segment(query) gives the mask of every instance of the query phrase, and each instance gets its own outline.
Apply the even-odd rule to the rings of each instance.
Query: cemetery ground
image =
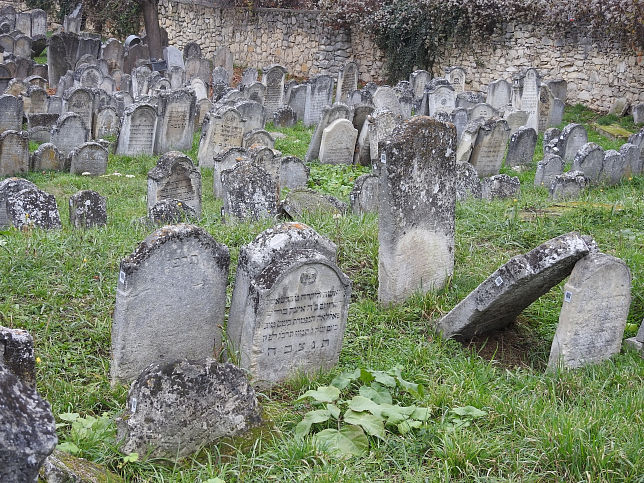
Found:
[[[177,463],[123,454],[117,448],[113,419],[124,409],[127,387],[109,388],[110,332],[120,260],[130,253],[153,229],[136,221],[146,215],[146,177],[157,158],[148,156],[128,157],[110,155],[107,176],[92,177],[56,172],[28,173],[25,177],[56,197],[63,222],[63,230],[0,231],[0,264],[6,268],[0,282],[0,325],[27,329],[34,336],[37,364],[38,392],[52,404],[64,449],[105,466],[129,481],[322,481],[444,481],[448,480],[579,481],[639,481],[644,473],[644,364],[639,354],[623,352],[607,362],[561,373],[544,373],[562,302],[562,283],[531,305],[508,330],[464,344],[442,339],[432,331],[432,321],[449,311],[503,263],[549,239],[574,230],[593,236],[602,251],[625,260],[633,276],[632,300],[625,337],[633,337],[644,315],[644,176],[630,178],[613,187],[593,187],[574,203],[549,200],[546,189],[533,187],[534,169],[517,174],[506,168],[501,171],[521,177],[520,198],[494,201],[471,200],[456,204],[456,269],[446,288],[384,309],[377,302],[378,223],[375,215],[308,214],[300,220],[339,245],[339,266],[353,282],[352,302],[339,365],[333,371],[309,377],[302,376],[257,395],[264,410],[264,424],[247,435],[204,448],[199,454]],[[429,419],[411,432],[389,426],[384,438],[370,437],[367,454],[346,459],[317,450],[309,438],[294,438],[294,427],[312,407],[308,400],[297,400],[306,390],[329,384],[336,375],[359,368],[385,371],[400,366],[404,379],[423,385],[424,393],[396,392],[400,404],[431,408]],[[221,224],[221,202],[212,198],[212,170],[203,169],[203,217],[196,223],[230,248],[229,302],[239,248],[275,222]],[[82,189],[92,189],[107,197],[108,226],[84,231],[71,229],[67,215],[67,198]],[[309,186],[347,200],[354,179],[369,168],[312,164]],[[303,158],[313,130],[299,126],[280,130],[287,136],[276,141],[275,149]],[[579,105],[566,110],[564,123],[597,121],[597,115]],[[589,140],[613,150],[623,142],[603,138],[589,127]],[[542,158],[540,135],[533,164]],[[196,161],[198,133],[190,157]],[[336,427],[331,423],[319,423],[315,428]]]

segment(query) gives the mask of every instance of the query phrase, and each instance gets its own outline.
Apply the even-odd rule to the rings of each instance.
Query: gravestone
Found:
[[[88,142],[74,148],[69,154],[70,170],[70,174],[83,174],[88,173],[94,176],[101,175],[106,173],[108,158],[108,151],[100,144],[96,142]]]
[[[507,122],[510,129],[510,135],[517,131],[521,127],[527,124],[528,117],[528,113],[525,111],[511,111],[505,113],[504,118]]]
[[[101,46],[101,58],[107,62],[109,73],[113,73],[114,70],[123,70],[124,54],[124,48],[122,43],[118,40],[114,38],[110,38]]]
[[[424,93],[425,87],[431,80],[431,74],[425,70],[416,70],[410,74],[409,83],[414,95],[414,97],[417,102],[422,100]]]
[[[341,164],[352,165],[358,132],[353,126],[352,122],[346,119],[337,119],[324,129],[319,154],[319,159],[322,164]]]
[[[62,227],[59,214],[54,195],[45,192],[37,188],[27,188],[17,192],[13,193],[6,198],[6,211],[8,224],[19,229],[26,227],[35,227],[45,229],[58,229]]]
[[[213,70],[211,80],[211,85],[219,84],[223,84],[227,86],[231,84],[232,73],[227,70],[221,66],[216,66]]]
[[[307,186],[309,174],[309,168],[298,158],[294,156],[287,156],[279,159],[279,188],[291,190]]]
[[[302,373],[313,373],[330,368],[337,364],[345,330],[351,290],[350,280],[341,272],[336,263],[337,249],[333,243],[302,223],[285,223],[260,233],[252,243],[241,247],[227,330],[232,346],[239,355],[240,366],[249,371],[254,385],[266,388]]]
[[[642,173],[642,165],[641,161],[639,157],[639,151],[638,147],[633,144],[629,143],[624,143],[620,148],[619,152],[624,158],[624,177],[631,177],[634,175],[638,175]]]
[[[55,420],[49,403],[38,394],[34,388],[23,382],[5,366],[0,364],[0,418],[0,441],[2,441],[2,451],[0,451],[0,481],[13,482],[31,482],[37,480],[39,468],[58,443]]]
[[[120,128],[116,154],[133,156],[139,154],[145,154],[152,155],[155,141],[157,121],[157,113],[155,107],[149,104],[134,104],[125,108]]]
[[[300,218],[306,213],[323,213],[329,215],[345,215],[348,209],[347,204],[330,195],[324,194],[305,187],[292,189],[282,202],[281,210],[289,217],[295,220]]]
[[[121,261],[112,328],[112,352],[111,375],[112,384],[119,382],[126,383],[136,378],[151,363],[173,362],[182,358],[199,359],[211,357],[221,349],[222,337],[219,327],[223,322],[230,257],[228,248],[214,240],[204,229],[192,225],[180,224],[165,226],[157,230],[145,239],[132,254]]]
[[[471,158],[472,151],[477,139],[480,127],[484,123],[481,119],[467,122],[464,128],[457,146],[456,159],[456,163],[469,163]]]
[[[360,132],[368,116],[372,114],[374,110],[373,106],[368,105],[364,104],[360,104],[353,106],[353,115],[352,122],[355,129],[356,129]]]
[[[255,101],[263,105],[266,97],[267,87],[263,84],[259,82],[255,82],[244,90],[244,95],[251,100]],[[272,95],[277,95],[272,91],[271,91]]]
[[[644,123],[644,103],[636,103],[638,104],[634,104],[631,108],[633,118],[633,122],[637,124]]]
[[[547,241],[525,254],[515,256],[493,273],[463,300],[437,322],[437,329],[445,338],[469,339],[477,335],[504,328],[513,322],[524,309],[567,277],[577,262],[591,251],[591,241],[575,232],[570,232]]]
[[[169,70],[174,67],[178,67],[183,69],[185,65],[182,53],[179,49],[173,46],[168,46],[163,48],[163,57],[166,62],[167,70]]]
[[[577,153],[588,141],[588,136],[585,128],[582,124],[569,124],[562,130],[559,143],[563,158],[565,162],[569,162],[573,161]]]
[[[644,359],[644,320],[641,324],[635,337],[628,338],[624,342],[624,349],[632,351],[639,353]]]
[[[148,95],[150,84],[150,79],[152,75],[152,71],[150,67],[146,65],[141,65],[143,66],[136,67],[132,69],[131,78],[132,88],[131,93],[134,99],[137,99]]]
[[[63,158],[55,145],[51,143],[43,143],[38,148],[30,157],[30,170],[35,171],[52,170],[61,171],[65,171],[65,159]]]
[[[469,161],[476,169],[480,177],[489,176],[498,174],[503,162],[503,159],[508,141],[510,130],[505,120],[502,119],[498,120],[489,120],[482,124],[478,130],[475,142],[473,146]]]
[[[626,159],[621,153],[615,150],[609,150],[604,152],[604,158],[602,166],[602,170],[600,175],[599,182],[611,186],[618,185],[624,176],[626,171]]]
[[[197,213],[189,206],[180,200],[172,199],[165,199],[154,204],[148,211],[147,217],[142,220],[149,225],[165,225],[169,224],[173,225],[181,223],[187,223],[197,219]]]
[[[417,292],[424,292],[441,289],[453,272],[454,260],[455,186],[455,165],[456,133],[453,126],[422,115],[405,122],[395,129],[390,139],[385,143],[380,162],[379,217],[379,229],[378,300],[385,304],[401,302]]]
[[[71,196],[69,200],[69,211],[70,225],[77,229],[84,228],[89,228],[105,226],[107,223],[106,198],[94,191],[88,190],[82,190]]]
[[[305,105],[303,121],[305,126],[311,126],[320,122],[324,107],[332,104],[334,82],[332,77],[327,75],[319,75],[310,80],[307,86],[307,95]]]
[[[256,68],[250,67],[243,70],[240,85],[246,88],[251,85],[257,82],[258,78],[258,72]]]
[[[36,374],[35,367],[36,363],[34,353],[34,343],[33,338],[28,331],[20,329],[14,329],[0,326],[0,346],[4,347],[0,359],[0,366],[3,366],[16,376],[25,384],[30,387],[35,388],[36,384]]]
[[[531,165],[532,163],[537,141],[537,133],[533,128],[523,127],[510,136],[505,165],[510,167]]]
[[[166,199],[177,199],[187,204],[197,213],[197,217],[201,217],[201,196],[202,188],[200,171],[193,164],[191,159],[183,153],[176,151],[171,151],[161,156],[153,169],[148,172],[148,183],[147,206],[149,211],[158,201]]]
[[[184,60],[194,58],[198,58],[198,59],[202,57],[202,52],[201,48],[199,44],[195,42],[188,42],[183,49],[183,56]]]
[[[551,79],[546,81],[544,85],[547,85],[551,91],[554,97],[560,99],[564,104],[567,100],[567,81],[561,78]]]
[[[468,162],[461,163],[457,162],[455,171],[456,201],[464,201],[469,198],[480,199],[482,198],[482,183],[474,167]]]
[[[188,456],[201,448],[222,438],[238,436],[261,423],[261,408],[243,370],[229,363],[224,364],[210,358],[197,361],[180,360],[151,365],[140,374],[132,385],[128,394],[127,408],[123,416],[117,419],[118,440],[122,442],[121,451],[128,453],[133,452],[153,458],[180,458]]]
[[[590,184],[589,180],[585,177],[583,172],[577,171],[570,171],[559,175],[555,176],[549,188],[549,197],[554,200],[573,199],[579,198],[581,194]]]
[[[221,173],[226,170],[233,168],[239,161],[250,161],[247,150],[245,148],[237,147],[231,147],[218,154],[213,157],[213,192],[216,199],[223,199],[223,190],[221,182]]]
[[[604,152],[603,148],[595,143],[590,142],[583,145],[576,154],[574,158],[571,171],[581,171],[591,184],[597,184],[599,181],[602,173],[604,158]]]
[[[194,91],[188,88],[159,93],[159,102],[157,110],[158,113],[154,153],[161,154],[173,150],[182,150],[186,151],[191,149],[193,144],[194,122],[196,101]]]
[[[553,154],[545,154],[543,159],[538,162],[535,175],[534,184],[536,186],[541,186],[550,187],[556,176],[563,174],[564,162],[560,156]]]
[[[88,88],[99,88],[101,85],[104,78],[105,77],[99,68],[95,66],[86,66],[82,71],[79,77],[79,83],[81,87]]]
[[[302,120],[304,119],[307,101],[307,99],[310,94],[310,86],[306,84],[292,86],[288,94],[287,102],[288,106],[292,108],[298,120]]]
[[[47,14],[44,10],[40,9],[34,9],[30,11],[31,15],[31,37],[35,39],[37,37],[46,35],[47,31]]]
[[[445,69],[445,76],[452,86],[457,94],[465,91],[465,70],[460,67],[449,67]]]
[[[539,125],[539,111],[538,107],[539,101],[539,88],[540,80],[537,71],[533,68],[529,68],[519,79],[521,87],[520,108],[522,110],[528,112],[527,126],[532,128],[538,131]]]
[[[212,67],[211,61],[207,59],[194,57],[186,60],[185,64],[186,82],[190,83],[193,79],[198,78],[206,84],[211,83]]]
[[[553,127],[554,128],[549,128],[544,132],[543,139],[543,147],[547,146],[550,142],[554,140],[558,143],[561,135],[561,130]]]
[[[273,113],[284,104],[284,90],[285,76],[287,72],[285,68],[279,65],[274,65],[265,70],[263,74],[262,82],[266,87],[265,95],[263,104],[267,111],[267,115],[272,117]]]
[[[37,186],[28,180],[21,178],[11,177],[0,181],[0,227],[6,227],[12,225],[7,213],[7,199],[11,196],[25,189],[37,189]]]
[[[491,82],[488,86],[486,102],[498,111],[503,112],[510,108],[512,99],[512,87],[510,83],[502,79]]]
[[[93,125],[94,101],[94,96],[91,90],[82,87],[78,87],[66,92],[63,98],[63,106],[64,112],[72,112],[78,114],[84,122],[84,125],[87,130],[91,129]]]
[[[349,97],[351,93],[357,89],[357,85],[359,73],[358,65],[354,62],[347,62],[338,72],[338,77],[336,91],[335,102],[339,102],[347,104],[349,103]]]
[[[59,117],[51,132],[51,143],[57,147],[61,155],[66,158],[72,149],[86,142],[89,137],[89,133],[82,118],[78,114],[71,112],[67,112]]]
[[[168,77],[172,89],[177,89],[182,88],[185,82],[185,69],[180,66],[171,66],[166,73]]]
[[[31,38],[25,35],[16,36],[13,48],[13,52],[16,57],[27,59],[31,59],[32,49],[32,42]]]
[[[7,130],[0,134],[0,175],[2,176],[26,173],[29,169],[29,138],[26,132],[20,131]]]
[[[243,137],[242,146],[246,148],[249,148],[255,145],[265,146],[273,149],[275,141],[271,135],[266,130],[262,129],[257,129],[252,131],[245,133]]]
[[[233,108],[229,107],[224,107],[219,110],[209,112],[204,120],[204,122],[198,150],[198,165],[209,167],[213,166],[213,157],[223,152],[232,147],[241,147],[243,141],[244,121],[240,112]]]
[[[23,98],[5,94],[0,96],[0,133],[1,133],[7,130],[14,130],[18,131],[22,129],[23,111]]]
[[[402,108],[394,89],[388,86],[380,86],[373,95],[373,104],[376,110],[379,109],[387,109],[395,115],[403,116]]]
[[[463,133],[469,121],[469,117],[468,112],[465,108],[455,108],[451,114],[451,121],[455,126],[457,134],[457,141],[460,142]]]
[[[600,252],[595,252],[588,255],[577,262],[564,288],[564,299],[548,362],[548,370],[555,370],[559,368],[572,369],[607,360],[620,351],[631,300],[631,276],[629,268],[622,260]]]
[[[38,114],[47,113],[48,103],[48,96],[46,90],[38,86],[32,86],[28,88],[29,105],[30,103],[28,114]]]
[[[297,121],[297,117],[295,111],[289,106],[281,106],[273,115],[273,125],[277,128],[291,127],[295,125]]]
[[[442,112],[449,114],[456,108],[456,94],[453,87],[450,85],[437,85],[437,86],[428,90],[426,88],[423,100],[424,107],[421,109],[429,115],[433,117]]]
[[[377,167],[381,157],[380,150],[380,143],[389,138],[396,127],[402,123],[402,117],[396,115],[391,111],[380,109],[375,109],[372,114],[367,118],[368,126],[368,141],[371,163]]]
[[[94,118],[93,135],[94,139],[102,139],[110,137],[116,137],[119,131],[121,120],[116,109],[111,106],[104,106],[98,110]]]
[[[493,176],[484,178],[481,181],[481,189],[482,199],[489,200],[511,198],[518,198],[520,194],[520,182],[518,177],[511,177],[506,174],[498,174]]]
[[[354,185],[349,197],[351,210],[354,215],[359,215],[367,213],[378,213],[379,176],[370,173],[361,175],[355,180]]]
[[[193,89],[197,100],[201,99],[208,98],[208,90],[206,85],[200,78],[194,78],[190,83],[190,85]]]
[[[231,168],[221,172],[221,178],[223,205],[222,213],[225,217],[245,221],[256,221],[260,219],[274,217],[277,213],[277,187],[274,177],[261,167],[247,161],[240,161]]]
[[[194,130],[201,130],[203,126],[203,122],[207,113],[213,109],[214,105],[209,99],[201,99],[196,102],[196,112],[194,126]]]
[[[467,109],[468,113],[468,118],[471,120],[481,119],[486,120],[492,119],[494,117],[498,117],[498,112],[490,105],[486,103],[478,103],[475,105]]]

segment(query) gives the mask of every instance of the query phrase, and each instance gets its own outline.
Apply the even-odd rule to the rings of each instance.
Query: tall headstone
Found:
[[[351,61],[346,63],[340,71],[339,69],[336,91],[335,102],[341,102],[347,104],[349,103],[349,97],[351,93],[357,89],[357,85],[359,73],[358,65],[354,62]]]
[[[519,76],[518,81],[520,85],[520,104],[518,107],[522,110],[528,112],[527,126],[532,128],[538,131],[539,125],[539,111],[538,107],[539,103],[539,90],[540,80],[537,71],[533,68],[528,68],[522,76]]]
[[[344,164],[349,165],[353,163],[355,148],[358,132],[353,126],[352,122],[346,119],[337,119],[324,129],[320,146],[319,157],[321,163],[326,164]]]
[[[202,188],[200,171],[193,164],[191,159],[183,153],[176,151],[170,151],[160,157],[155,167],[148,172],[148,184],[147,205],[149,211],[158,201],[176,199],[188,205],[197,213],[197,217],[201,217],[201,196]]]
[[[505,120],[501,119],[499,120],[489,120],[480,126],[475,142],[473,146],[469,161],[476,169],[480,177],[489,176],[498,174],[503,162],[505,152],[508,141],[510,130]]]
[[[223,205],[223,213],[225,217],[244,221],[255,221],[260,219],[273,217],[277,215],[277,185],[274,177],[261,167],[248,161],[237,162],[232,168],[221,172],[221,178]]]
[[[305,104],[304,115],[303,121],[304,125],[309,126],[319,123],[321,119],[324,106],[332,105],[333,89],[334,82],[332,77],[327,75],[319,75],[311,80],[307,85],[307,96]]]
[[[8,130],[0,134],[0,176],[13,175],[25,173],[29,170],[29,138],[27,133],[23,131],[18,131]]]
[[[115,137],[119,131],[121,121],[116,108],[109,106],[104,106],[98,110],[94,118],[93,135],[94,139],[102,139],[110,137]]]
[[[395,129],[390,139],[384,146],[380,162],[379,219],[379,255],[378,276],[379,280],[378,297],[381,302],[387,304],[401,302],[417,292],[424,292],[441,289],[453,272],[454,262],[455,190],[455,164],[456,134],[454,126],[422,115],[407,121]]]
[[[265,70],[263,74],[262,82],[266,87],[266,91],[264,99],[264,106],[266,109],[268,116],[272,116],[275,111],[284,104],[284,87],[286,72],[287,72],[285,68],[279,65],[274,65]]]
[[[410,74],[409,82],[415,98],[418,103],[423,98],[425,87],[431,80],[431,74],[425,70],[416,70]]]
[[[23,118],[23,99],[20,97],[5,94],[0,96],[0,133],[1,133],[7,130],[21,130]]]
[[[233,349],[238,352],[241,367],[249,371],[254,384],[260,387],[269,387],[301,373],[312,373],[332,367],[337,363],[345,331],[351,287],[348,277],[341,272],[336,263],[337,248],[333,243],[302,223],[285,223],[263,232],[251,243],[241,248],[227,330]]]
[[[83,121],[86,129],[89,130],[93,127],[94,101],[94,96],[92,91],[83,87],[79,87],[66,92],[64,97],[63,106],[64,112],[73,112],[79,115]]]
[[[172,362],[183,358],[200,359],[211,357],[221,349],[222,337],[219,326],[223,323],[226,300],[226,289],[230,259],[228,247],[215,241],[203,228],[191,225],[180,224],[160,228],[145,239],[132,254],[121,261],[112,329],[112,350],[111,379],[113,384],[119,382],[127,383],[137,377],[151,363]]]
[[[229,148],[242,146],[244,131],[244,120],[240,112],[234,108],[229,107],[225,107],[216,111],[207,113],[204,122],[198,150],[198,162],[199,166],[212,167],[214,162],[213,157],[225,151]]]
[[[159,103],[157,108],[158,116],[156,132],[154,153],[158,154],[162,154],[172,150],[181,150],[186,151],[191,149],[193,144],[194,122],[196,103],[195,95],[193,90],[188,88],[163,92],[159,95]]]
[[[133,104],[125,108],[120,128],[116,154],[134,156],[132,155],[145,154],[152,155],[153,151],[156,134],[157,120],[157,112],[154,106],[147,104]]]

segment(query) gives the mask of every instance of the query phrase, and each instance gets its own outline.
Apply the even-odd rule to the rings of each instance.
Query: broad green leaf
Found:
[[[398,382],[400,386],[409,392],[420,397],[424,396],[424,389],[422,385],[413,383],[405,380],[402,376],[402,371],[400,367],[395,367],[386,372],[395,377]]]
[[[337,387],[331,386],[322,386],[315,390],[308,390],[301,396],[297,400],[305,399],[305,398],[309,397],[319,402],[332,402],[336,400],[340,395],[340,391]]]
[[[431,415],[431,409],[429,408],[425,408],[417,407],[411,415],[411,418],[417,420],[422,421],[428,421]]]
[[[325,410],[314,410],[309,412],[305,414],[303,419],[296,426],[295,431],[295,435],[297,439],[301,439],[308,434],[311,428],[312,424],[324,422],[328,420],[331,416],[331,414],[328,410],[324,409]]]
[[[359,395],[353,397],[349,404],[349,409],[357,412],[368,411],[376,416],[380,416],[382,409],[382,407],[370,399]]]
[[[401,434],[405,434],[409,432],[413,429],[420,428],[422,425],[422,421],[406,420],[401,422],[397,425],[398,430]]]
[[[58,415],[59,419],[63,420],[64,421],[73,422],[79,419],[80,415],[77,413],[63,413]]]
[[[329,403],[326,405],[327,409],[333,418],[338,419],[339,419],[340,413],[341,411],[336,405]]]
[[[372,373],[374,377],[376,382],[388,387],[396,387],[396,379],[390,375],[384,372],[380,371],[373,371]]]
[[[472,418],[479,418],[487,415],[487,412],[472,406],[467,406],[461,407],[454,408],[450,411],[460,416]]]
[[[313,443],[321,449],[333,454],[344,457],[355,456],[361,456],[367,453],[368,449],[368,440],[363,430],[360,426],[352,425],[347,425],[340,430],[332,429],[326,429],[318,433],[313,436]]]
[[[361,372],[359,368],[354,371],[350,372],[345,372],[337,376],[331,381],[331,385],[338,388],[338,389],[342,390],[349,386],[351,382],[359,378],[360,378]]]
[[[216,478],[211,478],[207,480],[206,480],[202,483],[225,483],[225,480],[221,479],[222,478],[214,477]]]
[[[58,444],[56,448],[62,451],[72,454],[76,454],[80,452],[80,448],[73,443],[69,442],[63,442],[65,443]]]
[[[372,383],[371,386],[361,386],[359,390],[360,395],[372,400],[378,404],[392,404],[392,398],[391,394],[388,389],[376,383]]]
[[[344,413],[344,422],[361,426],[367,434],[377,437],[384,440],[385,436],[384,421],[382,417],[376,416],[367,412],[356,412],[349,409]]]
[[[381,415],[387,419],[387,424],[391,424],[395,425],[409,418],[416,408],[415,406],[404,407],[398,406],[387,405],[383,405]]]
[[[374,377],[371,371],[364,369],[360,369],[361,371],[360,379],[364,382],[363,383],[367,384],[371,383],[374,379]]]
[[[139,454],[135,452],[131,452],[133,453],[130,453],[123,458],[123,462],[124,464],[130,462],[135,462],[139,460]]]

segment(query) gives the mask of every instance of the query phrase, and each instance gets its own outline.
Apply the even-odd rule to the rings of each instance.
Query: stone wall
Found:
[[[167,29],[172,44],[180,48],[190,41],[198,41],[207,57],[212,55],[219,46],[227,45],[233,51],[235,65],[261,67],[276,63],[284,65],[293,76],[306,77],[321,73],[336,73],[339,67],[349,60],[355,60],[360,67],[360,79],[365,82],[372,81],[382,82],[384,78],[384,56],[366,33],[335,29],[325,22],[323,14],[316,11],[300,11],[280,9],[258,9],[252,12],[242,9],[214,7],[209,0],[159,0],[159,15],[162,27]],[[616,98],[625,97],[631,102],[644,102],[644,60],[618,44],[588,38],[581,35],[586,31],[582,26],[572,26],[568,34],[555,36],[547,34],[532,26],[509,24],[504,34],[487,39],[483,42],[465,47],[448,46],[434,70],[434,75],[442,75],[445,66],[460,65],[467,70],[467,88],[471,90],[485,90],[489,82],[501,78],[511,81],[512,74],[524,67],[535,66],[545,79],[561,77],[568,80],[568,103],[581,102],[595,109],[607,111]]]

